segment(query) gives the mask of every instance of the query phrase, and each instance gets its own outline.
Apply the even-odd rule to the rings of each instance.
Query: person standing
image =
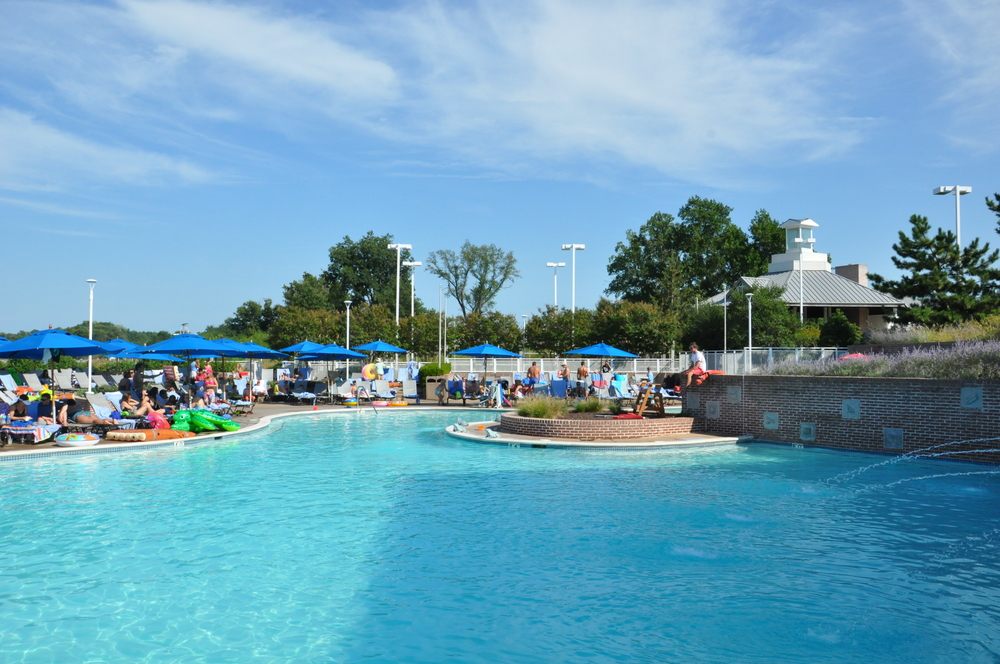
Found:
[[[537,361],[532,363],[527,372],[527,377],[523,384],[528,395],[532,394],[535,385],[537,385],[540,381],[540,369],[537,365]]]

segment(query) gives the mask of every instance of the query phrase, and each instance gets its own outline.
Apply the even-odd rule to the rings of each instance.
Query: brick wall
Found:
[[[551,438],[562,438],[582,440],[609,440],[647,438],[667,435],[691,433],[696,425],[694,418],[682,417],[671,417],[642,420],[630,420],[594,419],[585,420],[563,419],[546,419],[523,417],[513,413],[504,413],[501,417],[500,431],[504,433]]]
[[[1000,382],[968,380],[932,380],[924,379],[714,375],[700,386],[689,389],[685,408],[697,419],[700,430],[721,435],[752,435],[758,439],[875,452],[906,453],[952,441],[1000,437]],[[1000,448],[998,441],[949,446],[934,452]],[[959,454],[958,459],[1000,463],[1000,453]]]

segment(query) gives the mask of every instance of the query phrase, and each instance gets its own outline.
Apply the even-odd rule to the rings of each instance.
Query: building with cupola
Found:
[[[827,319],[837,309],[842,310],[850,321],[864,330],[886,328],[886,319],[905,303],[889,295],[868,287],[868,270],[866,264],[850,264],[832,268],[828,254],[815,251],[815,230],[819,225],[810,218],[788,220],[779,226],[785,232],[785,253],[772,255],[767,274],[755,277],[742,276],[734,288],[738,290],[769,286],[783,288],[782,299],[797,313],[801,307],[805,319]],[[709,298],[709,302],[720,304],[729,302],[729,290]]]

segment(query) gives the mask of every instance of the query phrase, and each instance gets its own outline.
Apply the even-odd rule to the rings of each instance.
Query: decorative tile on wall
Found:
[[[719,401],[707,401],[705,405],[706,417],[709,419],[719,419],[721,414],[720,405]]]
[[[779,430],[779,414],[776,412],[765,412],[763,418],[763,428],[766,430]]]
[[[886,449],[903,449],[903,429],[895,428],[883,428],[883,447]]]
[[[806,423],[800,423],[800,440],[805,441],[816,441],[816,427],[815,423]]]
[[[861,409],[861,401],[858,399],[844,399],[842,402],[842,419],[860,419]]]
[[[961,408],[983,410],[983,391],[982,387],[961,387]]]
[[[692,393],[685,396],[687,408],[690,410],[694,410],[700,408],[700,394],[696,393]]]
[[[742,390],[741,386],[727,386],[727,403],[734,404],[738,404],[742,402]]]

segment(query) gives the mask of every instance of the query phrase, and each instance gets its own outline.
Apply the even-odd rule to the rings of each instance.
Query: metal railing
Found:
[[[812,361],[830,358],[838,358],[848,354],[848,349],[833,347],[756,347],[749,349],[750,365],[753,370],[759,370],[765,367],[769,368],[777,362],[792,360],[797,362],[802,361]],[[747,348],[738,350],[722,351],[704,351],[708,370],[718,370],[733,374],[740,374],[747,373]]]

